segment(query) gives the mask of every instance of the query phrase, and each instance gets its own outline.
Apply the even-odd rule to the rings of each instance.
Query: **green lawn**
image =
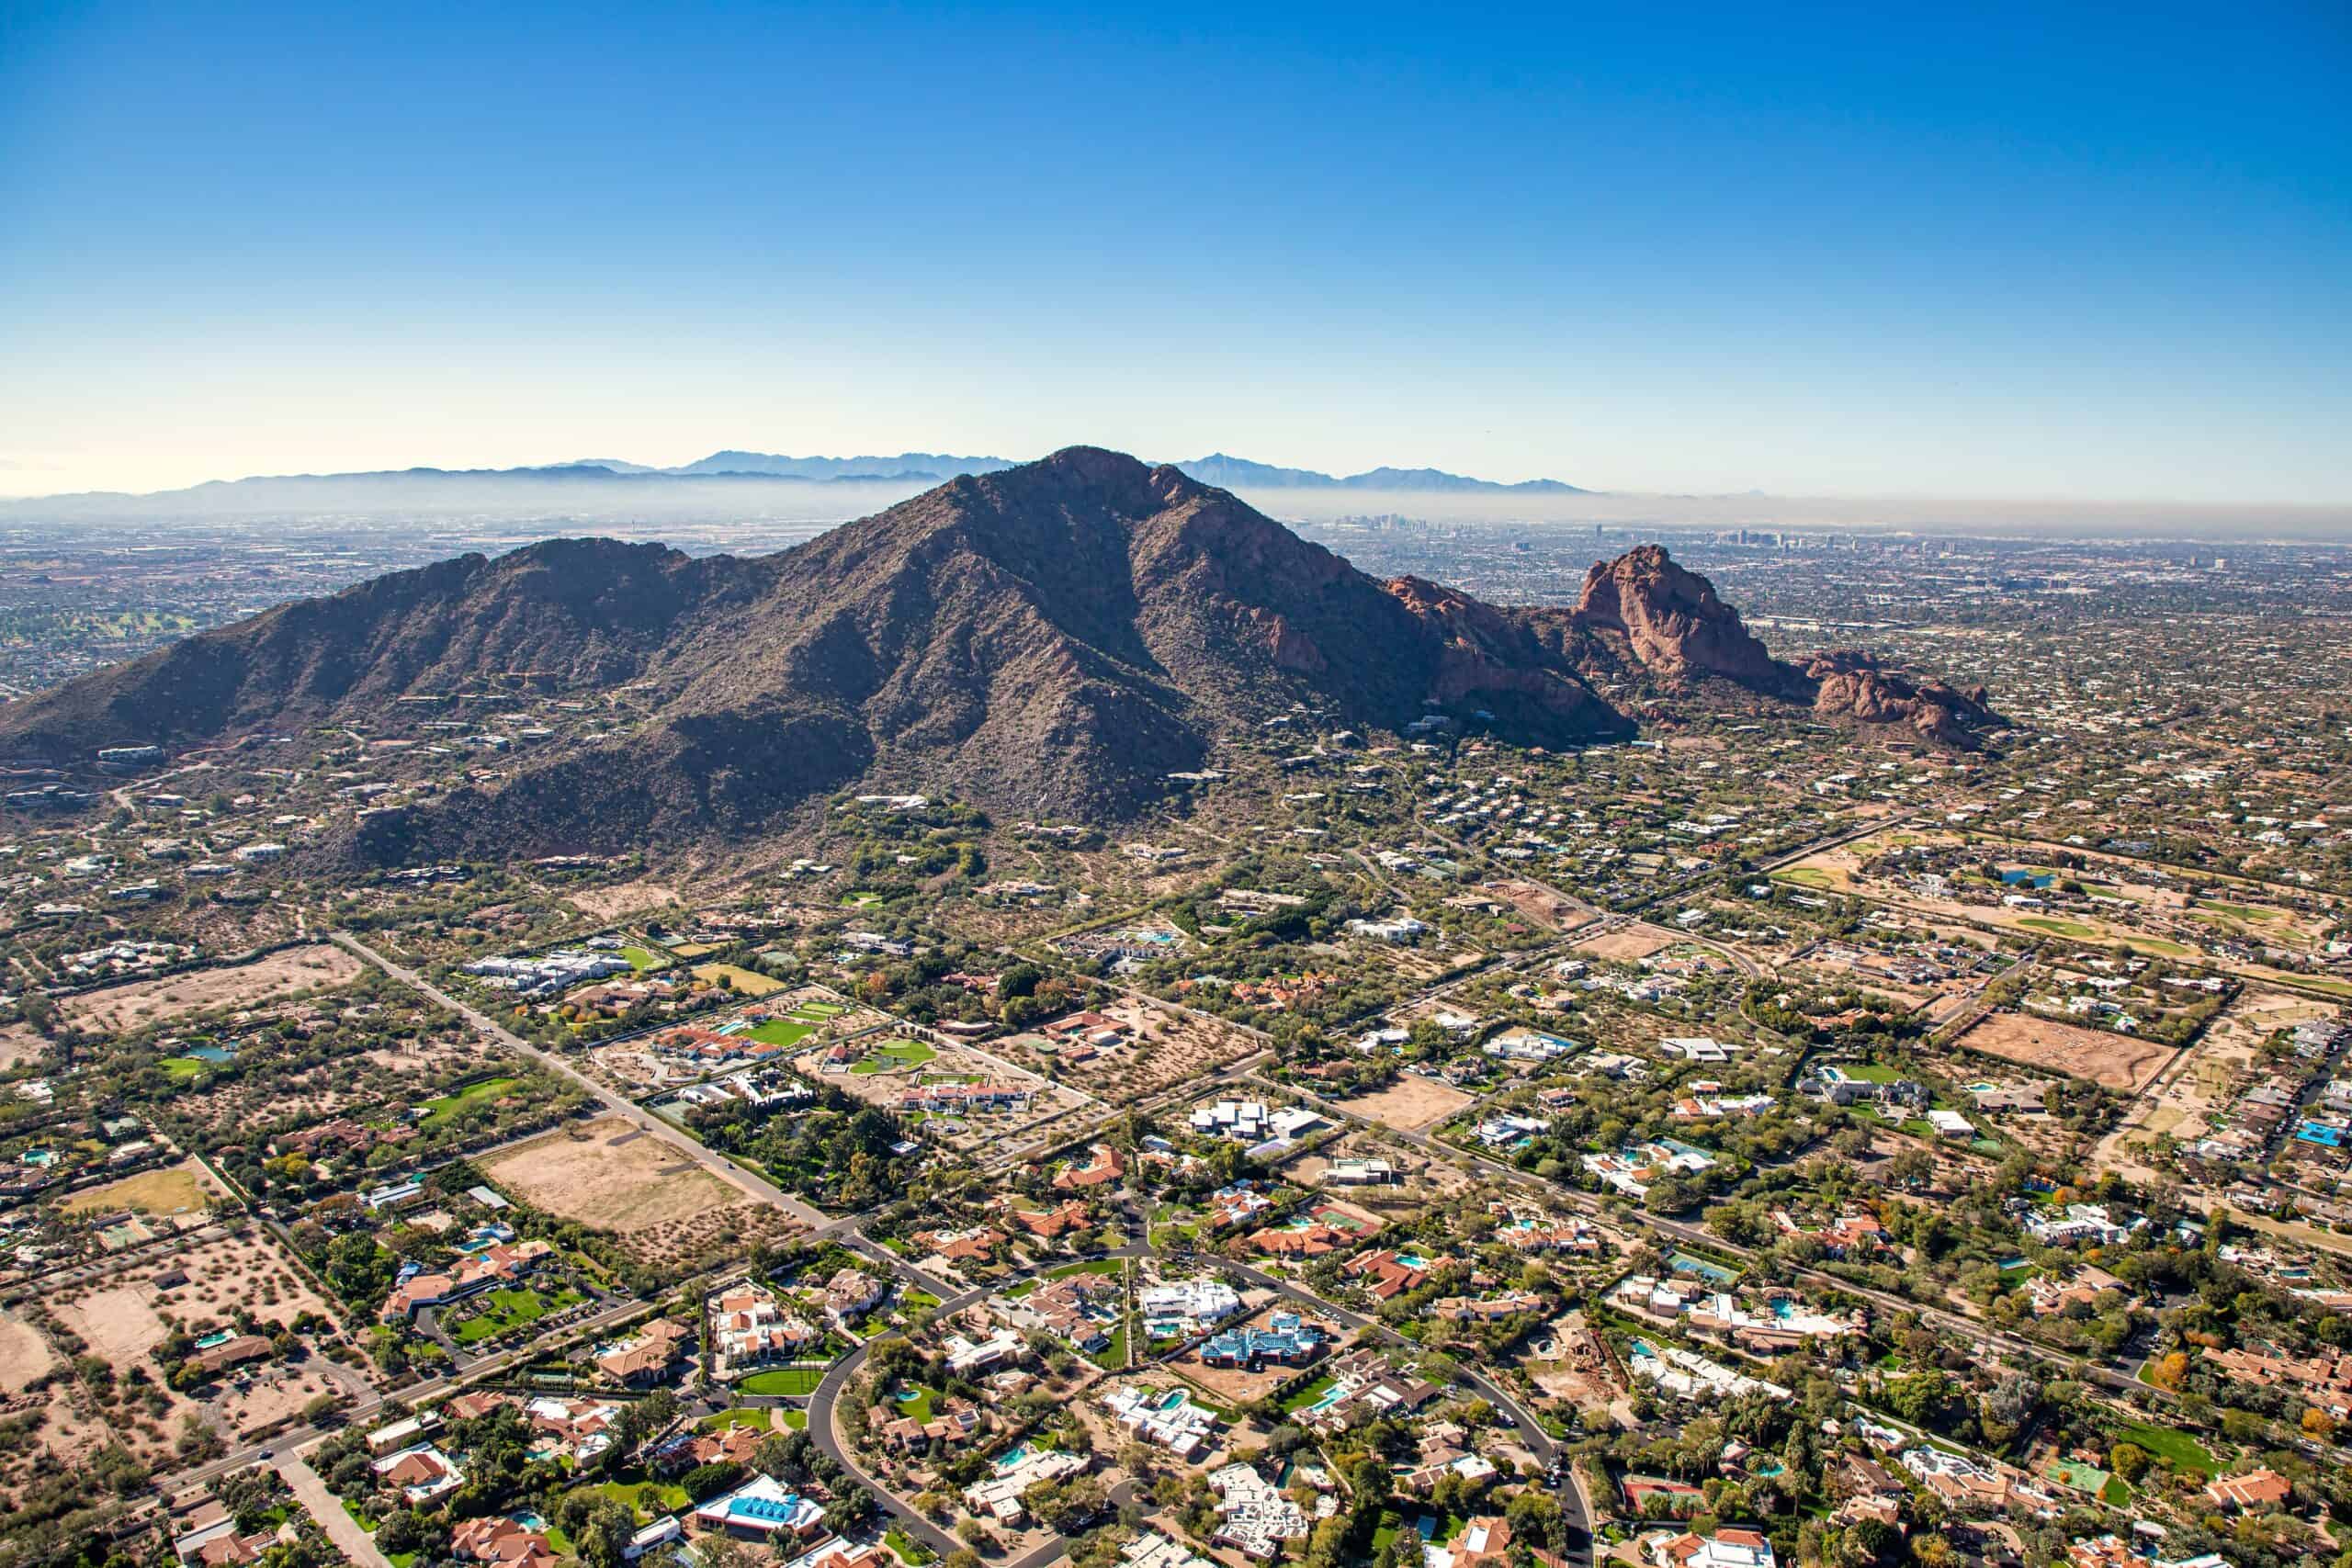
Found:
[[[547,1313],[579,1303],[586,1299],[582,1292],[566,1287],[548,1296],[529,1289],[500,1288],[475,1301],[488,1303],[487,1307],[466,1318],[451,1330],[451,1337],[460,1344],[471,1344],[503,1334],[537,1320]]]
[[[421,1121],[453,1114],[470,1106],[493,1100],[512,1090],[520,1080],[510,1076],[486,1079],[422,1103],[418,1108]]]
[[[2273,908],[2215,901],[2203,901],[2197,907],[2213,910],[2243,921],[2275,921],[2286,919],[2284,911]]]
[[[770,1019],[748,1032],[748,1038],[763,1043],[785,1047],[793,1046],[811,1032],[810,1026],[781,1019]]]
[[[1900,1079],[1903,1074],[1897,1069],[1890,1066],[1875,1065],[1864,1066],[1836,1064],[1838,1070],[1847,1077],[1861,1081],[1882,1084],[1893,1083]]]
[[[720,1412],[706,1418],[699,1424],[702,1430],[710,1431],[740,1427],[745,1427],[764,1430],[771,1427],[771,1410],[766,1407],[738,1407]]]
[[[2176,1429],[2143,1424],[2132,1424],[2122,1428],[2119,1436],[2158,1458],[2169,1460],[2177,1469],[2195,1472],[2209,1478],[2220,1471],[2222,1465],[2190,1434]]]
[[[1282,1407],[1285,1414],[1294,1413],[1312,1404],[1329,1391],[1335,1380],[1329,1374],[1315,1379],[1282,1401]]]
[[[1047,1280],[1057,1280],[1081,1275],[1107,1276],[1120,1273],[1123,1267],[1122,1260],[1115,1258],[1103,1258],[1059,1266],[1048,1270],[1042,1277]]]
[[[630,1483],[605,1482],[594,1488],[598,1493],[628,1505],[636,1512],[639,1524],[647,1523],[662,1514],[677,1512],[691,1506],[693,1501],[683,1486],[648,1480]]]
[[[891,1407],[900,1416],[911,1418],[919,1422],[929,1422],[933,1417],[935,1400],[940,1397],[934,1390],[921,1384],[912,1384],[899,1390],[890,1402]],[[899,1398],[897,1394],[912,1393],[912,1398]]]
[[[690,973],[696,978],[715,985],[723,976],[735,993],[751,998],[762,997],[785,988],[784,983],[773,977],[737,965],[704,964],[695,966]]]
[[[1375,1559],[1397,1534],[1408,1529],[1418,1531],[1418,1520],[1431,1511],[1424,1507],[1408,1506],[1409,1511],[1401,1513],[1393,1508],[1384,1508],[1373,1535],[1373,1552]],[[1451,1514],[1437,1514],[1432,1540],[1441,1546],[1457,1537],[1466,1526],[1467,1520],[1464,1517]]]
[[[851,1069],[853,1075],[865,1076],[886,1070],[918,1067],[934,1059],[938,1053],[925,1043],[909,1040],[892,1040],[885,1042],[872,1050]]]
[[[775,1413],[782,1425],[787,1429],[799,1430],[806,1428],[808,1418],[806,1412],[798,1408],[780,1407]]]
[[[159,1065],[173,1082],[187,1082],[206,1071],[210,1065],[198,1058],[184,1056],[176,1056],[162,1059]]]
[[[2100,928],[2079,921],[2049,917],[2027,916],[2017,919],[2016,925],[2076,940],[2101,940],[2105,934]]]
[[[884,1543],[911,1568],[922,1568],[934,1560],[935,1552],[907,1536],[895,1525],[885,1530]]]
[[[648,947],[637,945],[626,945],[619,950],[620,956],[629,963],[633,970],[641,973],[654,971],[667,967],[672,961],[669,957]]]
[[[1118,1371],[1125,1368],[1127,1356],[1128,1326],[1124,1320],[1112,1333],[1108,1344],[1099,1350],[1089,1354],[1087,1359],[1106,1371]]]
[[[741,1393],[757,1395],[804,1396],[813,1393],[824,1376],[825,1368],[791,1366],[763,1370],[750,1375],[736,1385]]]

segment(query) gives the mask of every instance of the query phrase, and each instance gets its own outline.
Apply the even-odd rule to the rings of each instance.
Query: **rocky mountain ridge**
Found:
[[[377,854],[610,848],[665,836],[758,831],[803,801],[861,782],[955,794],[997,808],[1109,820],[1131,817],[1268,715],[1303,705],[1340,726],[1394,730],[1431,715],[1516,742],[1557,748],[1632,736],[1634,723],[1593,689],[1601,677],[1687,686],[1724,682],[1776,700],[1821,700],[1869,723],[1906,719],[1939,740],[1962,736],[1983,706],[1842,658],[1817,677],[1770,660],[1712,589],[1651,546],[1597,570],[1575,610],[1508,610],[1413,577],[1383,582],[1178,468],[1073,447],[1030,465],[966,476],[774,556],[691,558],[660,546],[565,539],[393,573],[326,598],[292,603],[0,709],[0,756],[72,764],[109,745],[158,743],[175,750],[315,726],[404,727],[414,705],[496,689],[595,696],[611,705],[610,739],[516,756],[499,787],[464,789],[416,812],[369,819]]]

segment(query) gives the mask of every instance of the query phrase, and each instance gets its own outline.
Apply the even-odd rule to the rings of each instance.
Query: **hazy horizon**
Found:
[[[1240,487],[1234,493],[1286,524],[1329,525],[1348,517],[1396,515],[1435,525],[1503,529],[1747,527],[1813,533],[1935,533],[2041,538],[2352,543],[2352,508],[1938,498],[1396,491]],[[401,486],[307,484],[300,502],[267,504],[243,499],[232,485],[202,490],[181,504],[100,495],[47,509],[40,500],[0,500],[0,528],[74,531],[145,526],[161,529],[364,522],[397,530],[436,534],[481,525],[503,540],[582,531],[661,539],[666,529],[692,527],[697,537],[763,539],[778,530],[795,536],[869,514],[932,488],[931,484],[750,479],[695,484],[658,484],[600,498],[576,482],[511,479],[441,481],[430,501],[388,495]]]
[[[1339,473],[1389,463],[1651,495],[2003,499],[1970,506],[2352,507],[2351,12],[2285,3],[2203,16],[2041,6],[1851,16],[1723,6],[1655,15],[1234,8],[507,7],[393,12],[106,0],[12,13],[0,53],[1,491],[152,491],[254,474],[698,457],[713,448],[1037,454],[1079,440],[1165,457],[1224,452]]]

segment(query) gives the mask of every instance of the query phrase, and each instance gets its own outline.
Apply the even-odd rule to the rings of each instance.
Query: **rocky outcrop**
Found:
[[[1814,708],[1824,716],[1875,725],[1904,724],[1938,744],[1968,750],[1983,745],[1985,732],[2005,727],[2007,721],[1991,708],[1988,690],[1981,686],[1965,691],[1939,681],[1921,682],[1882,665],[1873,655],[1860,649],[1836,649],[1811,656],[1802,669],[1806,679],[1815,684]]]
[[[1736,611],[1722,602],[1709,581],[1679,566],[1661,545],[1641,545],[1611,561],[1595,563],[1589,571],[1570,620],[1641,670],[1668,681],[1715,676],[1758,691],[1780,694],[1792,688],[1792,671],[1772,659],[1762,642],[1748,632]]]

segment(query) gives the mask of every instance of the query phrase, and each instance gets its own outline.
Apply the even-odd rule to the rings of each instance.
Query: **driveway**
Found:
[[[301,1504],[346,1559],[363,1568],[392,1568],[392,1564],[328,1489],[318,1473],[299,1457],[288,1455],[276,1459],[275,1467]]]

